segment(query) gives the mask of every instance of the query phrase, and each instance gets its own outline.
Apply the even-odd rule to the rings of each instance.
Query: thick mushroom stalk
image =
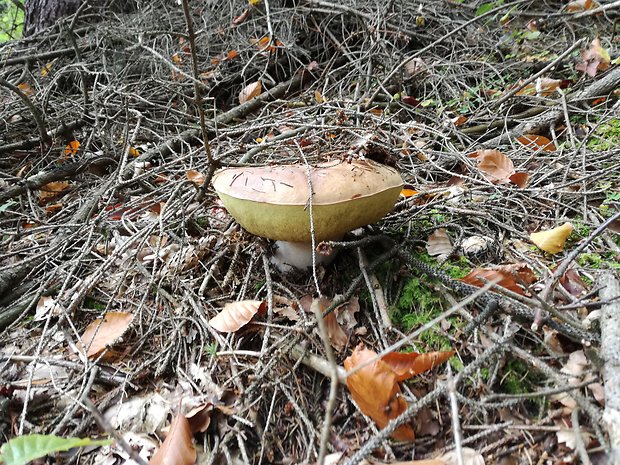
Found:
[[[229,213],[249,232],[266,238],[300,244],[294,245],[280,245],[275,254],[282,263],[304,269],[312,264],[312,233],[316,244],[322,241],[340,239],[346,232],[377,221],[392,210],[403,185],[402,179],[396,170],[370,160],[358,160],[350,161],[337,160],[310,167],[303,165],[285,165],[224,169],[216,173],[213,179],[213,186]],[[305,250],[305,260],[289,254],[289,250]]]

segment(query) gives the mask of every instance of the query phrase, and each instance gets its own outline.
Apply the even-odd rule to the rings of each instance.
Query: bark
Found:
[[[24,26],[24,36],[29,36],[55,23],[58,19],[75,13],[80,5],[81,0],[26,0],[25,5],[26,10]]]

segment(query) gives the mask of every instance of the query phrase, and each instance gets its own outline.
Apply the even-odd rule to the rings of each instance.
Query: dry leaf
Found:
[[[415,460],[407,461],[391,462],[387,463],[383,462],[370,458],[361,461],[359,465],[445,465],[445,462],[437,459]]]
[[[470,448],[464,447],[462,450],[463,465],[486,465],[483,457],[480,453],[475,450]],[[441,461],[446,465],[458,465],[460,462],[456,454],[456,451],[450,451],[436,458]]]
[[[527,173],[519,172],[518,172],[513,174],[508,178],[511,183],[514,184],[520,188],[524,188],[526,186],[529,179],[529,175]]]
[[[337,319],[336,309],[323,318],[331,346],[339,352],[345,348],[349,339],[347,333],[345,333]],[[311,311],[316,314],[317,312],[321,314],[331,305],[332,299],[324,297],[314,298],[311,305]],[[318,305],[318,309],[314,307]]]
[[[195,407],[186,413],[185,417],[188,421],[190,429],[193,434],[198,433],[204,433],[208,428],[210,424],[211,420],[211,413],[214,408],[214,403],[208,402]]]
[[[596,8],[600,5],[594,0],[574,0],[565,5],[564,12],[573,13],[582,12]]]
[[[453,247],[450,239],[445,228],[439,228],[434,231],[428,237],[426,247],[427,252],[431,256],[447,256],[453,251]]]
[[[396,375],[398,381],[402,381],[410,378],[425,371],[431,370],[436,366],[450,359],[455,353],[454,351],[438,351],[422,354],[413,352],[409,353],[402,353],[392,352],[382,357],[382,361],[389,365]]]
[[[563,276],[560,277],[559,282],[572,296],[579,297],[586,293],[587,289],[588,289],[587,285],[580,276],[577,270],[571,268],[565,272]]]
[[[39,194],[39,198],[40,204],[44,204],[48,202],[61,196],[62,193],[69,188],[70,185],[68,181],[54,181],[43,185],[40,189]]]
[[[560,226],[546,231],[542,231],[530,234],[530,240],[538,247],[542,250],[551,254],[557,253],[563,250],[566,241],[573,230],[573,226],[569,221]]]
[[[418,194],[418,192],[412,189],[407,188],[403,188],[402,190],[401,188],[400,196],[404,198],[408,198],[414,196]]]
[[[48,296],[44,296],[39,299],[36,307],[34,321],[40,321],[47,318],[48,314],[51,312],[53,316],[57,316],[61,314],[64,309],[57,301],[54,297]]]
[[[507,269],[502,269],[500,266],[495,268],[476,268],[467,275],[459,280],[459,281],[478,287],[482,287],[489,282],[497,281],[496,285],[503,287],[511,291],[525,296],[524,290],[518,285],[517,281],[513,275],[511,270]],[[524,274],[521,278],[527,283],[531,279]]]
[[[192,433],[189,422],[183,415],[178,414],[172,424],[164,442],[149,462],[150,465],[194,465],[196,458],[196,451],[193,442]]]
[[[371,359],[377,359],[347,377],[346,384],[353,398],[363,413],[369,416],[380,428],[384,428],[390,420],[397,417],[406,410],[407,404],[401,393],[395,374],[388,364],[379,359],[374,351],[367,349],[361,343],[344,362],[345,369],[349,372],[359,365],[365,363]],[[401,441],[412,441],[416,438],[414,432],[410,425],[405,424],[399,427],[391,436],[395,439]]]
[[[30,84],[26,82],[22,82],[17,85],[17,86],[25,95],[29,97],[34,95],[34,90],[30,85]]]
[[[249,18],[251,12],[251,8],[246,8],[241,14],[233,19],[231,23],[231,27],[233,28],[239,26]]]
[[[479,150],[467,156],[474,158],[478,164],[478,168],[483,174],[486,179],[494,183],[505,183],[512,182],[511,177],[516,174],[513,162],[505,155],[498,150],[490,149],[483,150]],[[517,180],[522,182],[522,177]]]
[[[527,134],[529,135],[524,135],[517,138],[517,141],[527,147],[532,149],[536,151],[553,152],[557,149],[554,143],[546,137],[538,135],[532,134]]]
[[[87,357],[91,359],[97,358],[107,347],[113,345],[126,331],[133,320],[134,315],[126,312],[108,312],[102,319],[98,318],[88,325],[81,338],[83,347],[86,351]]]
[[[582,71],[592,77],[596,76],[598,71],[604,71],[609,68],[610,60],[610,56],[608,51],[602,47],[598,38],[595,38],[591,43],[589,48],[581,54],[582,61],[575,66],[576,71]]]
[[[205,175],[195,170],[191,169],[186,172],[187,179],[191,182],[197,186],[203,186],[205,179]]]
[[[338,322],[334,311],[325,316],[324,320],[331,346],[339,352],[344,349],[348,341],[348,337]]]
[[[259,310],[264,301],[248,300],[240,301],[228,303],[216,316],[209,321],[210,326],[218,331],[226,333],[234,332],[247,324]]]
[[[539,78],[534,82],[528,84],[518,91],[515,95],[524,95],[526,96],[535,95],[543,97],[549,96],[562,86],[563,81],[558,79],[543,78]],[[512,88],[520,87],[524,81],[520,80]]]
[[[240,92],[239,96],[239,100],[240,104],[245,103],[260,95],[262,91],[261,81],[260,80],[248,85]]]
[[[73,140],[69,142],[65,148],[64,153],[66,157],[70,157],[75,155],[78,153],[80,146],[80,142],[76,140]]]

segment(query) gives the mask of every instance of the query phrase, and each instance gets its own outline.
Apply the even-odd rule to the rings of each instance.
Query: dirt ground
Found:
[[[620,390],[618,271],[620,267],[620,3],[614,2],[517,1],[513,2],[261,0],[191,1],[188,16],[176,1],[142,2],[133,14],[88,6],[41,33],[0,46],[0,443],[31,433],[69,437],[116,438],[113,446],[73,449],[53,459],[59,463],[147,463],[166,436],[167,427],[179,416],[190,417],[193,446],[200,464],[395,463],[429,458],[437,464],[521,464],[620,463]],[[317,248],[337,255],[332,264],[284,273],[272,265],[273,242],[245,231],[228,213],[210,183],[214,173],[223,168],[294,164],[310,167],[325,161],[354,163],[360,159],[391,166],[404,180],[396,206],[380,221]],[[455,352],[449,361],[400,382],[389,369],[361,382],[342,368],[361,344],[378,354],[369,364],[378,371],[391,352]],[[227,333],[212,319],[223,311],[251,314]],[[367,409],[376,400],[388,424],[386,428]],[[367,395],[354,403],[351,392],[355,378]],[[401,427],[415,433],[415,440],[395,440]],[[341,190],[352,180],[343,178],[333,189]]]

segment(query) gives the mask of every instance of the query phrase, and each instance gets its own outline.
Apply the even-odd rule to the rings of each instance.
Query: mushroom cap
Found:
[[[355,160],[351,161],[335,160],[310,167],[303,165],[282,165],[258,167],[229,168],[221,170],[214,175],[213,186],[229,213],[247,230],[256,235],[277,240],[297,242],[310,242],[310,183],[314,193],[312,200],[313,222],[316,241],[340,239],[346,232],[377,221],[392,210],[403,185],[403,181],[399,173],[394,169],[370,160]]]

